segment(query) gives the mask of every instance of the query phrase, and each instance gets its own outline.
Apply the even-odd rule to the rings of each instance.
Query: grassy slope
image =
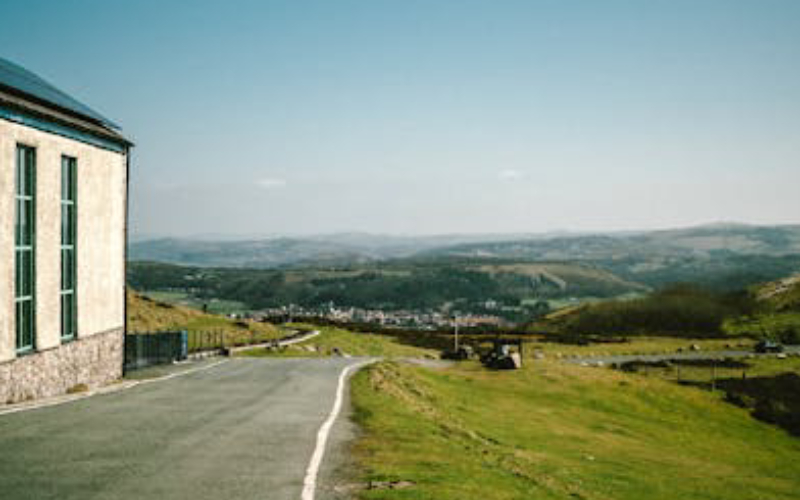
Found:
[[[558,281],[562,280],[567,283],[581,283],[602,282],[627,288],[633,291],[647,291],[648,287],[641,284],[625,280],[608,271],[575,263],[559,262],[549,262],[529,263],[525,262],[512,264],[483,264],[475,267],[477,269],[491,274],[504,273],[512,273],[530,277],[544,276]]]
[[[756,295],[758,299],[769,304],[776,311],[794,310],[796,311],[800,310],[800,274],[762,285],[756,291]]]
[[[788,328],[795,328],[800,330],[800,312],[783,312],[779,313],[765,313],[749,318],[739,318],[725,322],[725,332],[732,335],[750,335],[758,337],[769,337],[774,338],[780,332]]]
[[[749,378],[756,377],[769,377],[789,372],[800,374],[800,358],[792,357],[785,359],[781,359],[774,357],[740,359],[734,360],[747,366],[729,367],[718,365],[713,368],[713,374],[712,367],[687,364],[680,366],[680,376],[682,381],[691,381],[703,383],[711,380],[712,375],[717,379],[730,378],[741,378],[744,371]],[[644,375],[652,377],[659,377],[669,380],[675,380],[675,367],[654,367],[650,366]]]
[[[241,313],[247,310],[246,305],[240,302],[215,299],[211,300],[206,300],[195,298],[189,292],[177,291],[143,290],[139,293],[157,301],[186,307],[199,310],[206,306],[209,313],[226,315],[232,313]]]
[[[780,333],[789,329],[800,331],[800,275],[795,275],[790,277],[764,284],[758,287],[754,291],[761,308],[760,312],[752,317],[738,318],[727,322],[725,328],[727,332],[736,335],[748,334],[755,336],[776,338]]]
[[[352,393],[357,419],[366,432],[355,450],[366,480],[411,480],[417,485],[404,490],[370,490],[359,493],[365,499],[525,499],[536,498],[635,499],[791,499],[800,491],[800,443],[782,431],[750,418],[745,411],[722,402],[717,395],[659,380],[602,369],[584,368],[545,361],[516,372],[488,372],[471,362],[449,370],[433,370],[385,363],[366,369],[354,377]]]
[[[334,346],[342,352],[354,356],[409,357],[437,356],[435,351],[420,348],[399,343],[393,337],[367,333],[358,333],[331,327],[319,327],[308,325],[299,325],[306,329],[316,329],[321,331],[320,335],[280,351],[271,351],[263,349],[258,349],[242,352],[241,355],[253,357],[268,357],[272,356],[291,357],[314,357],[329,356]],[[305,349],[306,346],[314,346],[317,350],[312,352]]]
[[[134,292],[129,292],[127,297],[128,305],[128,328],[130,332],[150,332],[179,329],[193,331],[220,331],[225,332],[226,338],[232,343],[241,338],[249,338],[255,336],[260,339],[269,339],[282,337],[286,334],[271,324],[248,321],[243,323],[221,316],[204,313],[200,311],[181,306],[163,303],[146,298]]]
[[[687,352],[692,345],[696,345],[703,351],[708,351],[729,349],[744,350],[751,350],[755,341],[747,338],[725,339],[701,339],[666,337],[632,337],[629,342],[615,343],[600,343],[583,346],[566,344],[530,342],[525,344],[525,349],[542,351],[546,355],[556,355],[585,357],[613,355],[628,355],[673,353],[681,349]]]

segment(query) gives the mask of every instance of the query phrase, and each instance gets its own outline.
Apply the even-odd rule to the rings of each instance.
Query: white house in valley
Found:
[[[59,394],[81,385],[92,387],[112,381],[121,375],[125,321],[125,266],[127,207],[127,187],[131,142],[121,135],[118,126],[22,67],[0,58],[0,404]]]

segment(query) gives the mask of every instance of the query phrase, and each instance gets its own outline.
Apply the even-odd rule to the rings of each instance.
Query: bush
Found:
[[[780,343],[791,345],[796,345],[800,344],[800,329],[795,326],[790,326],[785,328],[780,332],[778,334],[778,339]]]

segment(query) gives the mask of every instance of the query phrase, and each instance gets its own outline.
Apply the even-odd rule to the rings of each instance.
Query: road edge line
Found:
[[[346,366],[342,371],[339,376],[334,404],[328,416],[319,429],[317,435],[316,446],[306,471],[303,483],[303,488],[301,496],[301,500],[314,500],[318,475],[320,466],[324,457],[325,450],[331,429],[341,410],[343,399],[345,384],[349,373],[365,366],[376,362],[378,360],[370,360]]]

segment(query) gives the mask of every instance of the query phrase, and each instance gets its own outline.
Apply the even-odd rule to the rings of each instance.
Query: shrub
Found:
[[[721,336],[723,321],[728,317],[738,315],[750,308],[750,301],[740,295],[714,293],[687,285],[676,285],[654,293],[647,297],[635,300],[607,302],[589,307],[576,314],[566,325],[567,331],[574,333],[585,333],[623,335],[654,334],[663,334],[675,336]]]
[[[796,326],[788,326],[778,333],[778,340],[782,343],[792,345],[796,345],[800,344],[800,329]]]

